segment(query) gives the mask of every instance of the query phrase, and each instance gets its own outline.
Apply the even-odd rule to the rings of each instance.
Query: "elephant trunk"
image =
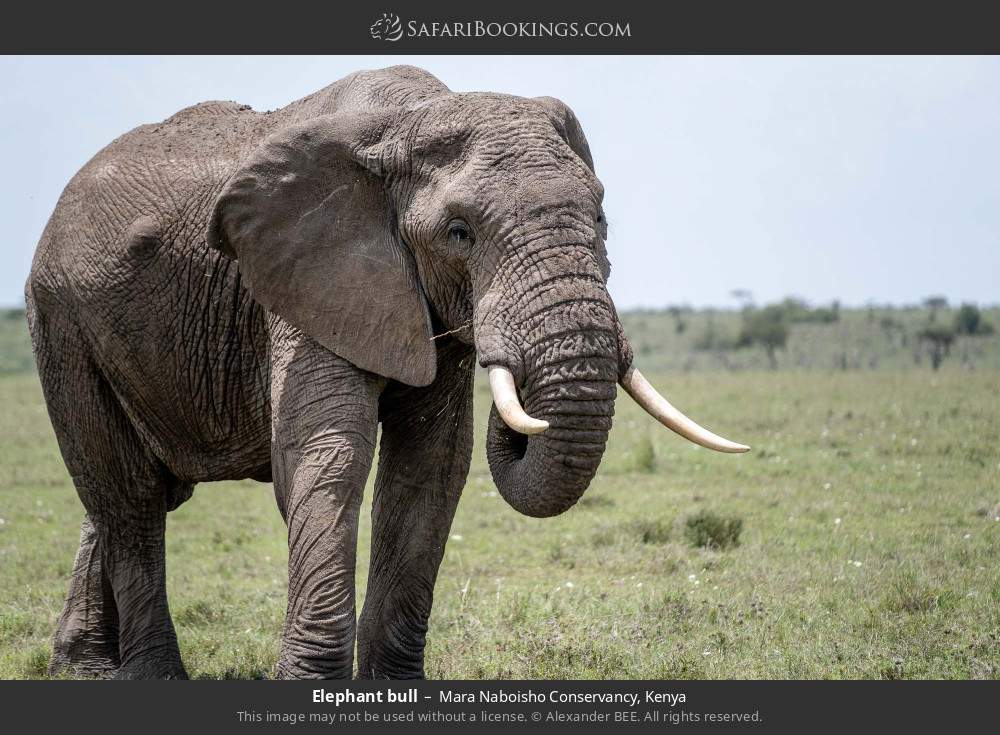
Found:
[[[489,369],[494,401],[489,420],[486,447],[490,470],[499,492],[512,507],[526,515],[542,518],[559,514],[573,506],[588,487],[600,464],[612,422],[617,383],[620,377],[620,327],[591,248],[565,245],[525,260],[528,272],[511,281],[529,284],[515,293],[483,298],[477,318],[477,341],[481,362]]]
[[[611,426],[618,383],[655,420],[692,442],[720,452],[741,453],[750,448],[716,435],[686,416],[660,394],[632,364],[633,353],[606,288],[598,257],[590,244],[547,244],[538,239],[514,251],[513,263],[501,268],[492,286],[478,302],[475,319],[476,343],[482,365],[488,368],[494,401],[488,425],[487,456],[493,479],[501,495],[519,512],[536,517],[556,516],[574,505],[589,485],[601,461]]]
[[[549,423],[549,428],[536,435],[522,434],[506,425],[494,404],[490,414],[486,447],[490,470],[499,492],[514,509],[528,516],[545,517],[557,515],[567,510],[577,502],[594,477],[603,455],[614,412],[615,380],[581,379],[527,391],[524,403],[530,413]]]

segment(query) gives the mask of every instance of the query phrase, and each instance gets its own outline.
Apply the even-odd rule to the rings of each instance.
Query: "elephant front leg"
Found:
[[[425,638],[436,578],[459,498],[468,474],[472,445],[472,385],[474,350],[454,341],[439,351],[437,381],[427,388],[392,387],[383,397],[382,415],[383,425],[373,506],[371,558],[366,597],[359,625],[359,678],[423,678]]]
[[[278,358],[272,387],[273,425],[272,464],[276,497],[288,527],[289,559],[288,605],[276,674],[280,679],[352,677],[356,622],[355,599],[355,564],[359,512],[365,483],[371,465],[377,430],[377,401],[384,381],[351,365],[302,337],[289,352]]]

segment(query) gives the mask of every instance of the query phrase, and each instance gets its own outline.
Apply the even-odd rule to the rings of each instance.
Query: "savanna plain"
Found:
[[[684,411],[712,429],[754,447],[746,456],[721,455],[695,447],[661,428],[622,394],[602,468],[579,505],[558,518],[538,520],[520,516],[496,494],[482,448],[490,399],[485,381],[476,380],[476,452],[436,587],[427,648],[427,676],[435,678],[997,678],[1000,674],[1000,335],[952,336],[932,370],[933,337],[920,337],[921,324],[950,324],[954,313],[939,305],[928,308],[842,310],[834,318],[790,323],[786,339],[773,350],[737,338],[746,312],[635,312],[624,316],[643,371]],[[287,557],[285,531],[269,486],[248,481],[205,484],[167,520],[168,591],[185,664],[194,678],[264,678],[273,670],[284,612]],[[22,312],[0,315],[0,678],[45,678],[50,639],[67,589],[83,511],[58,452],[33,368]],[[365,505],[358,558],[358,604],[363,600],[370,526]],[[982,315],[1000,326],[1000,311]]]

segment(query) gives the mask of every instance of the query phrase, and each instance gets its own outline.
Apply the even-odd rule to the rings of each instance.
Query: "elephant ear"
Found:
[[[533,101],[540,106],[561,136],[575,153],[584,161],[590,170],[594,172],[594,163],[589,146],[578,119],[570,108],[562,101],[554,97],[545,96],[533,98]]]
[[[399,236],[395,215],[382,177],[373,172],[387,119],[371,112],[363,114],[345,113],[323,116],[282,129],[265,140],[225,185],[215,203],[208,230],[208,244],[238,259],[240,273],[255,300],[303,331],[325,347],[363,369],[418,387],[433,382],[437,368],[429,312],[412,255]]]

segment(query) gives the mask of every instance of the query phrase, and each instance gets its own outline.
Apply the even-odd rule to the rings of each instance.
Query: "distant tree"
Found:
[[[787,321],[794,323],[797,322],[804,322],[809,321],[811,309],[808,303],[803,299],[793,296],[789,296],[784,299],[779,306],[784,310]]]
[[[707,314],[705,330],[700,335],[696,337],[693,343],[693,349],[700,351],[713,351],[718,352],[731,349],[738,346],[732,337],[724,331],[719,329],[716,321],[714,312],[708,310]]]
[[[929,346],[932,369],[938,370],[942,362],[950,353],[950,349],[955,339],[955,331],[949,326],[929,323],[918,334],[920,341]]]
[[[907,335],[905,325],[890,314],[886,314],[881,316],[878,323],[884,337],[889,344],[894,348],[896,341],[896,335],[899,335],[900,346],[905,347],[907,342]]]
[[[691,308],[687,306],[674,305],[667,308],[668,313],[673,317],[675,326],[675,334],[682,334],[686,331],[687,323],[684,318],[685,314],[690,312]]]
[[[980,310],[974,303],[963,303],[957,311],[955,321],[955,333],[962,335],[983,335],[992,334],[994,331],[992,324],[984,321]]]
[[[947,298],[943,296],[938,295],[934,296],[926,297],[923,302],[924,306],[930,310],[929,321],[935,323],[938,312],[943,309],[947,308],[948,304]]]
[[[840,302],[834,299],[828,307],[818,307],[810,310],[805,321],[816,323],[822,323],[826,324],[840,321]]]
[[[788,296],[780,304],[785,311],[788,323],[831,323],[839,321],[840,315],[840,305],[838,301],[831,302],[830,306],[813,308],[805,300],[798,297]]]
[[[735,300],[741,303],[741,307],[745,308],[753,304],[753,297],[752,292],[746,289],[737,288],[730,291],[730,296]]]
[[[885,333],[889,334],[895,331],[901,331],[905,328],[901,322],[890,315],[882,316],[879,322],[880,327]]]
[[[758,345],[763,347],[767,356],[771,369],[777,369],[776,350],[783,349],[786,345],[789,332],[789,320],[783,304],[773,304],[760,309],[745,309],[743,316],[743,323],[737,345],[746,347],[754,345]]]

